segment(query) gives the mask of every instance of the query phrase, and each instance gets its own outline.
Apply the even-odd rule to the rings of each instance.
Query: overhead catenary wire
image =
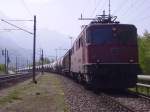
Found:
[[[95,5],[93,12],[92,10],[91,17],[92,17],[97,9],[98,5],[99,7],[100,1],[100,0],[99,1],[96,6]]]
[[[125,14],[126,14],[128,11],[131,11],[131,9],[133,8],[133,5],[132,8],[131,8],[131,2],[133,3],[134,1],[130,1],[128,0],[125,2],[125,5],[122,6],[121,9],[118,12],[116,12],[118,15],[116,15],[119,16],[120,18],[122,17],[122,18],[127,19],[131,17],[127,17]],[[124,20],[124,23],[126,20]],[[129,3],[127,4],[127,3]],[[120,11],[122,11],[120,12]],[[126,7],[125,7],[126,6]]]
[[[132,4],[127,5],[129,6],[125,8],[130,10],[124,10],[121,14],[120,16],[125,17],[127,18],[125,18],[127,22],[128,20],[129,22],[129,20],[131,17],[131,15],[129,19],[128,13],[130,13],[132,16],[132,14],[135,8],[136,10],[138,5],[139,6],[142,2],[143,3],[143,1],[141,2],[142,1],[136,1],[137,0],[133,1],[134,3],[132,6],[130,5]],[[135,1],[137,3],[135,5]]]
[[[135,11],[133,10],[137,11],[138,8],[141,7],[141,4],[142,6],[145,1],[146,0],[140,0],[139,2],[135,2],[137,3],[132,6],[133,7],[129,6],[131,7],[130,10],[125,10],[127,11],[122,14],[127,17],[129,16],[129,14],[133,15],[131,14]]]
[[[32,20],[18,20],[20,19],[14,20],[16,19],[12,20],[8,20],[4,19],[7,21],[34,21]]]
[[[104,6],[106,2],[104,1],[106,0],[99,0],[99,1],[95,7],[91,14],[91,17],[93,17],[98,8],[98,6],[99,8],[102,3],[104,4],[101,6]],[[101,4],[100,5],[100,3],[101,3]]]
[[[140,6],[144,6],[144,2],[147,2],[145,0],[137,1],[136,0],[132,1],[132,4],[127,5],[129,6],[125,5],[128,6],[125,8],[130,10],[125,10],[121,12],[124,12],[120,15],[126,18],[124,19],[128,19],[127,20],[129,24],[129,22],[136,23],[134,24],[138,26],[138,29],[142,29],[138,31],[140,32],[144,32],[145,29],[147,29],[143,27],[146,26],[147,26],[148,21],[144,23],[144,21],[149,20],[150,16],[141,17],[142,14],[143,16],[144,12],[142,13],[143,12],[139,13],[134,13],[135,10],[136,12],[138,8],[138,10],[142,7]],[[135,14],[137,14],[137,16],[132,16]],[[147,9],[143,8],[146,10],[148,10],[149,6],[148,7]],[[130,15],[130,16],[127,15],[131,14]],[[140,22],[141,20],[142,22],[143,23]],[[131,13],[132,11],[132,15]]]
[[[124,7],[125,7],[129,0],[123,0],[118,6],[118,8],[115,8],[117,9],[112,12],[115,14],[116,14],[120,12],[120,10],[121,12]]]
[[[30,16],[34,16],[33,15],[31,11],[24,0],[20,0],[20,1]]]
[[[33,33],[20,27],[18,27],[18,26],[8,22],[3,19],[0,20],[10,25],[15,27],[28,33],[33,35]]]
[[[134,16],[132,16],[132,18],[128,21],[131,22],[135,21],[134,22],[136,21],[137,22],[145,20],[145,19],[149,18],[149,15],[145,16],[143,16],[141,15],[145,14],[145,12],[147,12],[150,8],[149,4],[148,7],[145,7],[143,3],[142,5],[141,3],[142,7],[143,5],[144,7],[141,11],[140,9],[140,12],[134,14]],[[145,3],[146,3],[146,2],[145,1]],[[139,17],[139,15],[140,15],[140,16]]]

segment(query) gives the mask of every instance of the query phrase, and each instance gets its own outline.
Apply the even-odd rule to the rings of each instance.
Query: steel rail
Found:
[[[15,75],[9,75],[1,77],[0,78],[0,84],[2,84],[10,81],[14,81],[18,79],[25,78],[27,78],[33,75],[30,74],[28,73],[25,74],[21,74]]]
[[[109,101],[110,105],[114,105],[118,107],[119,108],[123,109],[128,112],[136,112],[136,110],[134,110],[131,108],[122,104],[122,103],[116,100],[110,96],[104,93],[101,93],[101,96],[102,94],[104,98],[108,103]],[[121,109],[121,111],[122,111],[122,110]]]

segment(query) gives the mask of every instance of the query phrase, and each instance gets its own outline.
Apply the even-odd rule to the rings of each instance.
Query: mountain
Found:
[[[64,49],[70,49],[70,43],[71,45],[70,41],[71,42],[69,38],[70,37],[66,35],[55,31],[51,31],[47,29],[43,29],[39,32],[39,36],[37,38],[38,41],[40,46],[46,51],[47,55],[50,55],[55,56],[56,54],[56,50],[54,49],[60,49],[62,50],[58,50],[58,56],[60,56],[64,55],[65,52],[68,52]]]
[[[38,57],[40,53],[40,49],[43,49],[44,51],[45,56],[51,58],[52,56],[55,57],[56,55],[56,50],[54,49],[60,49],[62,50],[57,50],[57,55],[60,56],[64,55],[67,50],[65,50],[70,48],[70,42],[71,42],[69,38],[69,36],[67,36],[64,34],[60,33],[56,31],[52,31],[47,29],[39,29],[38,31],[37,29],[36,45],[36,53],[37,57]],[[11,38],[17,43],[18,43],[18,45],[26,49],[28,49],[32,50],[33,44],[33,35],[30,35],[23,32],[18,32],[20,33],[15,33],[15,38]]]
[[[14,42],[12,38],[11,40],[11,36],[10,36],[6,33],[1,33],[0,36],[0,62],[1,64],[4,63],[4,56],[2,56],[2,50],[4,50],[6,48],[8,50],[11,63],[14,64],[15,64],[16,58],[17,56],[20,61],[20,64],[24,64],[26,59],[29,59],[31,62],[31,58],[28,57],[32,54],[32,51],[31,50],[20,47],[15,41]]]
[[[56,31],[52,31],[46,28],[41,28],[37,23],[37,27],[36,48],[36,57],[39,57],[40,53],[40,49],[43,49],[44,51],[45,56],[50,58],[52,56],[56,57],[56,49],[64,49],[62,50],[57,50],[57,55],[60,56],[64,55],[67,50],[63,50],[65,49],[69,49],[71,44],[71,39],[70,41],[69,36],[66,35]],[[15,54],[21,57],[26,58],[32,57],[33,41],[33,35],[28,33],[24,31],[18,30],[12,30],[14,31],[6,30],[2,31],[0,30],[0,48],[2,49],[7,48],[13,54]],[[8,21],[9,22],[24,29],[30,31],[28,32],[33,32],[33,28],[32,23],[28,24],[25,23],[27,22]],[[0,29],[16,29],[15,28],[10,25],[4,22],[1,22],[0,27]],[[4,13],[0,11],[0,18],[2,18],[7,21],[7,20],[12,20],[11,18],[7,17]],[[0,57],[0,62],[2,62],[2,60]]]
[[[11,32],[4,32],[0,34],[0,46],[1,50],[5,48],[7,48],[9,51],[10,58],[12,63],[15,64],[16,56],[18,57],[18,60],[21,65],[25,65],[27,62],[27,58],[31,63],[32,61],[32,55],[33,39],[33,35],[27,34],[26,32],[20,31]],[[42,30],[37,30],[37,35],[36,40],[37,38],[36,45],[36,58],[39,58],[40,56],[40,49],[43,49],[44,51],[44,56],[50,58],[48,59],[53,58],[55,59],[56,53],[56,49],[60,49],[58,50],[57,51],[57,56],[60,57],[64,55],[70,47],[71,42],[69,38],[69,36],[67,36],[61,33],[54,31],[53,31],[46,29],[40,29]],[[0,63],[4,63],[4,56],[0,55]]]

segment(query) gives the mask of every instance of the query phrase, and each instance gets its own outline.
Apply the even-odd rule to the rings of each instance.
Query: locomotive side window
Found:
[[[81,45],[81,38],[80,37],[78,43],[79,45],[79,49]]]
[[[82,36],[76,41],[75,45],[76,51],[82,47],[83,45],[83,37]]]

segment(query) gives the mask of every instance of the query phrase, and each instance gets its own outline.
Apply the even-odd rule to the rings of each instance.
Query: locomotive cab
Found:
[[[138,72],[139,74],[138,54],[137,35],[137,30],[135,26],[130,24],[119,24],[121,23],[115,21],[116,17],[112,17],[111,15],[107,15],[103,14],[104,15],[99,15],[96,19],[94,18],[93,20],[89,25],[85,26],[83,30],[78,37],[74,43],[73,46],[70,51],[70,58],[67,59],[71,61],[70,63],[69,70],[71,75],[69,75],[80,82],[81,80],[87,84],[85,85],[89,85],[95,88],[112,89],[121,89],[133,87],[136,85],[137,77]]]
[[[132,25],[121,25],[119,24],[115,25],[111,24],[113,25],[108,24],[110,25],[97,25],[91,26],[87,29],[87,33],[86,38],[88,50],[88,62],[91,63],[129,63],[138,63],[137,38],[137,32],[136,28]]]
[[[86,54],[87,57],[86,64],[84,65],[85,73],[89,75],[89,79],[94,86],[94,87],[101,88],[128,88],[133,87],[136,85],[137,77],[138,72],[139,74],[138,56],[137,35],[137,30],[135,26],[134,25],[124,24],[104,24],[98,23],[100,24],[92,24],[87,27],[86,32]]]

